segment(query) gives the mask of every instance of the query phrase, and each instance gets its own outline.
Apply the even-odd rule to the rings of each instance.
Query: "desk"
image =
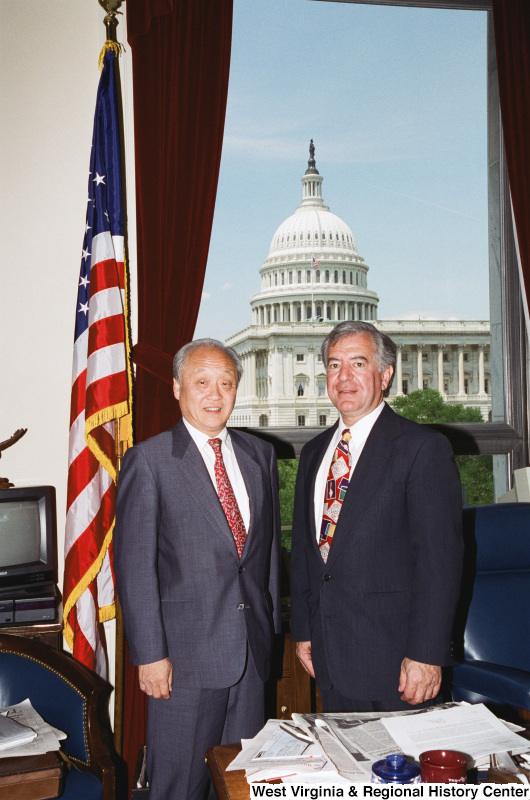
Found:
[[[249,800],[250,796],[250,790],[246,779],[244,770],[237,770],[226,772],[226,768],[241,750],[241,744],[228,745],[216,746],[207,750],[206,755],[206,759],[212,782],[219,800]]]

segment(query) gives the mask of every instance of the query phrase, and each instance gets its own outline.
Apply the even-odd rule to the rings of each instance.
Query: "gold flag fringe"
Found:
[[[104,65],[104,58],[107,51],[112,50],[116,56],[120,55],[122,51],[122,46],[118,43],[110,40],[106,40],[101,51],[98,61],[98,67],[101,72]]]

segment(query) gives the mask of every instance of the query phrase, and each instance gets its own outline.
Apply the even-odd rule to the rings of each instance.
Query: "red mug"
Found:
[[[461,784],[467,782],[467,766],[468,760],[466,755],[457,751],[447,750],[430,750],[420,754],[419,758],[421,770],[421,778],[422,782],[435,783],[454,783]]]

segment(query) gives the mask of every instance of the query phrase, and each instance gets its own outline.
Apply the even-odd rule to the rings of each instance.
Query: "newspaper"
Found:
[[[0,751],[7,750],[24,744],[33,740],[37,735],[33,729],[21,724],[11,718],[10,719],[4,711],[4,714],[0,713]]]
[[[0,752],[0,758],[5,757],[36,755],[60,749],[60,740],[66,738],[65,733],[47,724],[32,706],[30,700],[26,699],[22,702],[6,708],[0,709],[0,713],[17,722],[32,729],[36,733],[36,737],[29,743]]]
[[[319,741],[340,775],[354,782],[370,780],[373,763],[391,754],[404,752],[384,726],[382,720],[388,718],[416,715],[430,713],[431,709],[414,709],[394,712],[370,712],[307,714],[293,714],[293,720],[313,737]],[[437,707],[446,709],[455,705],[451,703]]]
[[[431,714],[421,717],[404,717],[383,720],[383,724],[391,735],[411,757],[417,759],[421,752],[433,749],[450,749],[465,753],[475,761],[491,754],[509,751],[513,754],[530,751],[530,742],[512,731],[507,726],[482,704],[475,704],[439,711],[434,708]]]
[[[264,728],[251,740],[242,740],[242,750],[230,764],[226,770],[244,769],[248,783],[281,779],[283,782],[303,776],[304,780],[314,774],[319,775],[319,782],[324,782],[330,773],[332,778],[337,776],[337,772],[318,743],[304,744],[302,754],[298,751],[303,748],[294,746],[290,757],[286,753],[286,749],[282,747],[282,758],[274,758],[273,754],[277,749],[282,738],[281,733],[290,736],[279,728],[283,721],[271,719],[266,724]],[[291,736],[293,743],[302,744],[295,737]]]

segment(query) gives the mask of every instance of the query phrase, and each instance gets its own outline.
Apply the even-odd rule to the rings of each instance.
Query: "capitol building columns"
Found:
[[[460,344],[458,346],[458,393],[459,397],[465,396],[465,389],[464,366],[464,345]]]
[[[417,389],[423,389],[423,345],[419,344],[417,347]]]
[[[444,385],[444,363],[443,359],[444,351],[444,344],[439,344],[437,348],[437,364],[438,386],[438,391],[443,395],[445,394]]]
[[[485,348],[484,345],[480,345],[479,348],[479,395],[486,395],[485,384],[484,354]]]
[[[402,360],[402,345],[397,345],[396,370],[396,379],[394,382],[395,394],[400,397],[403,393],[403,383]]]

